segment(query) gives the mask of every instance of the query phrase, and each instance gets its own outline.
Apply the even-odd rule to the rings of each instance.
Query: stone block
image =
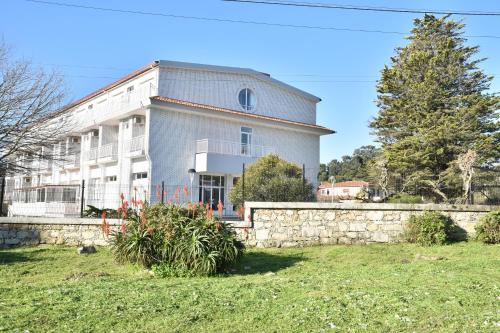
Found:
[[[366,213],[366,219],[372,221],[378,221],[382,220],[384,216],[384,212],[382,211],[369,211],[367,212]]]
[[[9,239],[5,239],[4,242],[5,245],[17,245],[21,243],[20,240],[21,239],[15,238],[7,238]]]
[[[325,214],[325,220],[328,221],[334,221],[336,217],[336,215],[334,211],[327,211]]]
[[[371,240],[375,241],[376,242],[382,242],[384,243],[389,242],[389,235],[383,232],[373,232],[372,235]]]
[[[302,229],[302,235],[305,237],[318,237],[319,235],[319,231],[317,228],[313,227],[305,227],[303,228]]]
[[[261,230],[256,230],[256,240],[267,240],[269,236],[269,229],[259,229]]]
[[[356,232],[347,232],[346,235],[348,238],[353,239],[358,237],[358,233]]]
[[[366,223],[350,223],[349,227],[349,231],[365,231],[366,229]]]

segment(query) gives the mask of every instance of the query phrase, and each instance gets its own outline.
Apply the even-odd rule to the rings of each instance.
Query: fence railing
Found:
[[[83,159],[86,161],[95,161],[97,158],[98,152],[98,148],[91,148],[90,150],[84,151],[83,155],[84,153]]]
[[[134,153],[143,152],[145,148],[145,137],[146,136],[142,135],[133,138],[125,142],[124,149],[127,153]]]
[[[117,151],[118,143],[116,142],[112,143],[110,143],[99,147],[98,150],[98,158],[109,158],[116,159],[117,157],[118,149]]]
[[[235,142],[223,140],[211,139],[196,140],[196,153],[214,153],[218,154],[238,156],[261,157],[271,153],[274,153],[275,151],[274,147],[260,145],[250,144],[243,144],[239,142]]]
[[[76,168],[80,166],[80,154],[74,153],[76,154],[71,154],[64,157],[64,168],[71,168],[76,167]]]

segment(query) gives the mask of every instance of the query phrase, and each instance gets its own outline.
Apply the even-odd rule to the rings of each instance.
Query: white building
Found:
[[[372,192],[369,182],[353,180],[355,181],[346,181],[333,184],[329,182],[323,182],[318,186],[317,195],[319,200],[328,200],[332,198],[339,200],[350,200],[358,198],[362,194],[363,190],[367,196],[369,192]]]
[[[227,197],[235,179],[241,175],[243,163],[250,163],[259,157],[272,152],[299,165],[305,164],[308,170],[307,178],[315,185],[319,164],[320,136],[334,132],[316,124],[316,105],[321,99],[310,94],[274,79],[270,75],[249,69],[165,61],[161,60],[151,63],[63,108],[61,116],[76,124],[72,135],[61,140],[53,149],[65,158],[59,163],[25,157],[25,161],[37,168],[32,174],[15,176],[8,180],[9,188],[15,187],[9,211],[10,215],[63,215],[80,214],[80,184],[85,181],[84,204],[107,208],[117,208],[120,192],[128,198],[145,198],[153,202],[159,199],[156,194],[163,184],[165,200],[174,199],[210,202],[215,205],[220,200],[225,204],[225,214],[231,214],[233,208]],[[192,184],[188,172],[191,168],[196,171]],[[189,190],[189,198],[185,198],[183,189],[187,185]]]

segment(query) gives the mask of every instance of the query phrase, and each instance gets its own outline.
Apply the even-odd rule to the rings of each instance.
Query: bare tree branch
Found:
[[[60,107],[64,97],[63,84],[61,77],[55,73],[47,73],[40,69],[36,69],[30,61],[24,60],[9,61],[9,51],[5,44],[0,43],[0,176],[10,173],[24,173],[33,170],[33,159],[46,160],[54,160],[65,157],[54,149],[70,132],[72,128],[68,117],[55,113]]]

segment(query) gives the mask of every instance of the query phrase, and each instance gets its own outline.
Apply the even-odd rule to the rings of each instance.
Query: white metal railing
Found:
[[[93,148],[84,152],[84,159],[85,161],[89,161],[96,160],[97,158],[98,148]]]
[[[102,146],[98,148],[98,158],[109,158],[107,157],[116,158],[117,156],[117,149],[118,145],[117,142],[112,143],[108,144]]]
[[[81,109],[75,116],[75,122],[78,126],[85,127],[94,126],[109,119],[119,118],[128,112],[139,108],[149,103],[149,97],[158,94],[158,89],[156,85],[149,83],[142,86],[131,92],[123,92],[122,94],[115,96],[109,96],[105,102],[101,103],[93,103],[92,109]]]
[[[64,166],[68,167],[69,166],[73,166],[78,167],[80,164],[80,154],[76,154],[76,153],[74,154],[66,155],[64,158]]]
[[[39,170],[49,170],[52,166],[52,160],[44,159],[40,159],[39,158],[38,163]]]
[[[244,144],[237,142],[228,141],[224,140],[208,139],[196,140],[196,153],[213,153],[227,155],[239,156],[260,157],[275,152],[274,147],[250,144]]]
[[[126,142],[126,151],[129,152],[140,152],[144,150],[145,146],[145,137],[146,136],[142,135],[140,136],[134,137]]]

